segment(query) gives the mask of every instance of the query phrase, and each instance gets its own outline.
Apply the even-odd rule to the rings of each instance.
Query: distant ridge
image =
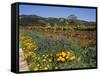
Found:
[[[19,17],[20,25],[34,25],[45,24],[58,25],[65,25],[63,24],[68,21],[66,20],[68,19],[62,18],[48,17],[49,18],[39,16],[37,15],[20,15]],[[76,20],[79,22],[85,25],[92,25],[90,26],[95,25],[97,24],[95,22],[91,22],[82,20]]]

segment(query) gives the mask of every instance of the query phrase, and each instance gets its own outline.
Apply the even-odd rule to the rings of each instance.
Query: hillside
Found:
[[[66,18],[67,19],[63,18],[59,18],[49,17],[48,18],[35,15],[20,15],[19,17],[19,21],[20,25],[24,26],[22,25],[27,26],[29,25],[34,26],[49,26],[47,25],[53,26],[57,25],[58,26],[64,26],[68,24],[68,19]],[[84,25],[88,26],[86,25],[91,26],[96,25],[96,23],[94,22],[90,22],[77,19],[76,22],[79,24]]]

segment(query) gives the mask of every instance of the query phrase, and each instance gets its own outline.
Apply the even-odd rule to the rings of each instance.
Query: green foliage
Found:
[[[96,65],[96,46],[92,46],[94,47],[90,47],[83,49],[86,51],[83,53],[84,61],[87,65],[89,67],[95,67]]]
[[[77,16],[73,15],[69,15],[67,18],[67,20],[70,26],[71,25],[76,25],[77,23]]]

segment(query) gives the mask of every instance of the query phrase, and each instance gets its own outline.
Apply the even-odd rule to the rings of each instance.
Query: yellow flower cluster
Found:
[[[26,49],[31,50],[33,49],[34,50],[38,49],[37,48],[36,43],[32,41],[32,38],[28,36],[21,36],[20,39],[24,45]]]
[[[76,56],[71,53],[72,52],[66,51],[61,51],[63,52],[56,53],[57,61],[60,62],[68,61],[72,61],[76,59]]]
[[[38,60],[42,62],[38,64],[37,62],[37,64],[34,68],[33,66],[33,70],[36,71],[45,70],[49,70],[51,68],[50,65],[50,64],[54,63],[53,62],[51,54],[45,54],[41,55],[41,57],[36,57],[40,59]],[[41,63],[42,63],[42,64],[41,65]],[[44,64],[44,65],[43,66],[43,64]]]
[[[24,58],[26,59],[30,57],[31,55],[32,57],[32,52],[31,52],[27,50],[25,50],[24,53]]]
[[[31,57],[32,57],[32,56],[34,52],[37,48],[37,46],[35,42],[33,42],[31,37],[22,35],[21,37],[20,35],[20,40],[23,46],[24,56],[25,59],[27,59]]]
[[[42,68],[43,67],[39,66],[41,67],[37,66],[36,67],[32,69],[35,71],[44,70],[48,70],[50,68],[46,67]]]
[[[48,54],[47,55],[43,55],[43,61],[46,61],[51,63],[52,62],[54,61],[50,58],[47,57],[53,57]]]

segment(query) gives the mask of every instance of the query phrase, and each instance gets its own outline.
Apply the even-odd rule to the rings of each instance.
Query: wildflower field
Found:
[[[61,33],[56,33],[60,31],[58,31],[54,32],[55,33],[48,31],[43,31],[45,30],[39,31],[39,29],[35,30],[23,28],[22,29],[21,27],[19,36],[20,42],[20,49],[21,47],[24,53],[23,59],[25,59],[26,60],[30,71],[39,71],[50,70],[67,69],[84,68],[96,67],[96,49],[95,42],[96,42],[93,38],[89,39],[88,39],[91,35],[85,34],[86,30],[85,32],[81,32],[80,30],[80,34],[76,35],[76,37],[75,37],[71,35],[78,34],[74,32],[76,31],[71,32],[73,34],[69,34],[72,36],[68,36],[68,34],[67,33],[70,33],[70,31],[67,31],[66,36],[65,34],[64,36],[64,32],[66,32],[66,31],[62,31],[63,33],[63,34],[60,32]],[[93,36],[95,32],[96,31],[92,31]],[[88,36],[88,38],[83,38],[85,37],[83,36]],[[81,38],[79,38],[79,35],[81,35]],[[90,34],[92,32],[88,33]],[[80,41],[77,41],[78,40]],[[85,41],[86,40],[88,41]]]

